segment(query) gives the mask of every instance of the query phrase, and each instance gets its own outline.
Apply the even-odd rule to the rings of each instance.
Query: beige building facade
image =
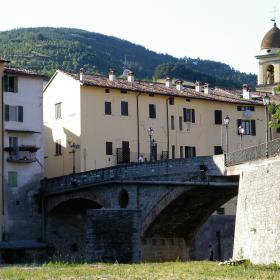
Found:
[[[227,115],[231,118],[228,127],[228,148],[229,152],[258,144],[265,142],[265,111],[261,99],[252,99],[252,95],[246,86],[243,90],[233,92],[219,89],[211,89],[207,86],[196,85],[195,89],[186,87],[179,81],[172,85],[169,78],[165,84],[152,83],[134,80],[133,74],[126,79],[117,79],[114,73],[110,72],[109,77],[86,75],[85,73],[73,74],[57,71],[44,90],[45,160],[45,174],[47,178],[71,174],[75,167],[75,172],[79,172],[131,162],[155,160],[218,154],[226,151],[226,138],[227,128],[222,122]],[[245,134],[242,138],[238,133],[238,126],[244,126]],[[73,162],[73,149],[75,153]],[[151,129],[153,133],[148,134]]]

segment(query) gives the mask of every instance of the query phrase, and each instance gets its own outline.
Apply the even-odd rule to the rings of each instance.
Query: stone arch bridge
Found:
[[[188,257],[188,249],[194,237],[202,225],[217,208],[238,194],[238,175],[225,176],[224,155],[216,156],[190,158],[120,166],[95,170],[44,180],[41,187],[44,209],[44,240],[55,249],[55,253],[63,257],[71,256],[75,260],[85,259],[89,261],[106,261],[133,262],[142,260],[144,252],[147,248],[146,240],[150,238],[157,238],[163,243],[169,242],[173,247],[168,250],[169,258],[176,257],[178,250],[182,250],[181,258]]]

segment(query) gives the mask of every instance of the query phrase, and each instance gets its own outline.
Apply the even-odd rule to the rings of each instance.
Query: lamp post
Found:
[[[245,131],[244,127],[240,126],[239,125],[238,130],[240,137],[240,149],[241,151],[243,147],[242,146],[242,138],[245,133]]]
[[[227,115],[224,119],[224,124],[226,127],[226,154],[228,154],[228,126],[230,122],[230,117]]]
[[[73,170],[72,172],[74,175],[75,171],[75,158],[76,150],[80,148],[80,145],[77,144],[71,140],[68,140],[68,143],[71,149],[71,151],[69,153],[73,155],[72,159],[73,161]]]
[[[268,106],[270,103],[270,97],[266,94],[263,98],[263,103],[265,107],[265,121],[266,137],[266,157],[268,157]]]
[[[154,133],[154,130],[151,126],[148,130],[148,132],[150,143],[150,161],[152,161],[153,155],[152,157],[152,152],[153,146],[152,146],[153,144],[152,137]]]

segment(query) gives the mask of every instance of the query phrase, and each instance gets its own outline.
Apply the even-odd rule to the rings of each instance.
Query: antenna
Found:
[[[276,18],[279,11],[280,10],[276,9],[275,5],[274,8],[271,12],[273,16],[271,19],[271,21],[275,22],[274,23],[275,25],[276,21]]]

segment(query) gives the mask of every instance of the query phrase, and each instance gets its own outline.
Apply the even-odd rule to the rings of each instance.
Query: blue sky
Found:
[[[241,71],[257,73],[257,65],[254,56],[258,53],[261,41],[264,35],[272,26],[270,19],[273,15],[272,11],[275,7],[280,10],[280,1],[272,0],[193,0],[142,0],[138,1],[126,0],[104,0],[100,1],[92,0],[50,0],[46,1],[34,0],[14,0],[13,2],[1,1],[1,18],[0,31],[21,27],[53,26],[58,27],[73,27],[115,36],[144,46],[157,52],[166,53],[179,57],[185,56],[220,61],[227,63]],[[280,25],[279,11],[276,17]]]

